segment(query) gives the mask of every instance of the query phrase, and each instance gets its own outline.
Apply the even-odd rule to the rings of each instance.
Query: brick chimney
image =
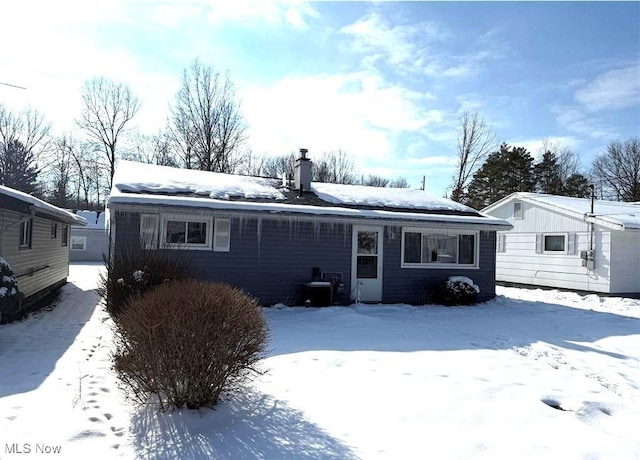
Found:
[[[310,191],[310,187],[312,176],[312,161],[307,156],[308,149],[302,148],[300,150],[300,157],[296,160],[294,168],[294,187],[301,193],[305,191]]]

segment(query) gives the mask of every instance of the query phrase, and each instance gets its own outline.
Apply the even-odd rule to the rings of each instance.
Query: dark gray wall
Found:
[[[260,299],[263,304],[272,304],[280,302],[290,305],[302,305],[305,298],[304,284],[312,280],[313,267],[319,267],[320,271],[343,272],[344,292],[333,299],[335,304],[350,304],[352,241],[352,224],[330,223],[277,219],[264,217],[231,218],[231,233],[230,252],[217,252],[206,250],[176,250],[171,252],[190,263],[207,280],[228,282],[238,286]],[[383,254],[383,302],[421,304],[425,302],[425,293],[449,276],[468,276],[482,289],[478,300],[485,301],[495,296],[495,232],[480,231],[480,269],[470,270],[401,268],[401,227],[385,227]],[[139,238],[139,213],[115,212],[116,228],[116,245],[125,240],[137,245]]]
[[[176,256],[188,261],[207,280],[228,282],[238,286],[260,299],[263,304],[272,304],[280,302],[290,305],[302,305],[305,297],[305,283],[312,281],[313,268],[317,267],[322,271],[343,272],[344,292],[333,299],[335,304],[349,304],[351,252],[351,225],[334,223],[291,221],[252,217],[231,219],[230,252],[217,252],[205,250],[173,250]],[[139,214],[115,212],[117,243],[124,238],[137,242],[139,235]]]
[[[484,301],[495,297],[495,251],[496,231],[480,231],[479,269],[447,269],[401,268],[401,241],[402,235],[400,227],[385,230],[383,291],[383,303],[401,303],[421,304],[428,300],[428,293],[445,279],[451,276],[466,276],[472,279],[480,288],[479,301]]]

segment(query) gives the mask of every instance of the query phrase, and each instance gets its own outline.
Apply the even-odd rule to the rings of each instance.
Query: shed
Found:
[[[69,234],[71,225],[84,225],[86,220],[68,211],[59,208],[30,195],[4,186],[0,186],[0,256],[10,264],[18,281],[18,287],[28,301],[32,300],[64,284],[69,272]]]

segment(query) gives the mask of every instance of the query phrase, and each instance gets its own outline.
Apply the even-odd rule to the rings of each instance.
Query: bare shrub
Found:
[[[105,300],[107,310],[115,320],[119,314],[126,306],[128,301],[135,296],[142,294],[167,281],[188,279],[194,277],[194,273],[188,262],[171,255],[170,251],[165,249],[146,249],[136,248],[126,245],[115,251],[110,259],[105,258],[106,273],[100,275],[100,280],[97,290],[98,295]]]
[[[121,312],[116,330],[116,350],[114,356],[115,369],[124,385],[138,402],[144,403],[154,396],[158,399],[161,409],[186,407],[190,409],[214,406],[223,391],[234,391],[249,378],[252,372],[259,372],[255,366],[263,357],[268,336],[267,325],[257,301],[239,289],[225,283],[209,283],[197,280],[170,281],[132,300],[126,309]]]

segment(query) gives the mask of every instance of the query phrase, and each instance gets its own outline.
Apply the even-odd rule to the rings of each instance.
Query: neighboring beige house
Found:
[[[486,214],[505,220],[513,225],[512,230],[497,232],[496,281],[623,295],[640,296],[640,204],[594,200],[593,207],[590,199],[532,193],[516,192],[481,210]]]
[[[10,264],[18,281],[18,288],[25,296],[28,302],[65,284],[69,271],[70,225],[85,225],[86,221],[82,218],[25,193],[0,185],[0,256]]]

